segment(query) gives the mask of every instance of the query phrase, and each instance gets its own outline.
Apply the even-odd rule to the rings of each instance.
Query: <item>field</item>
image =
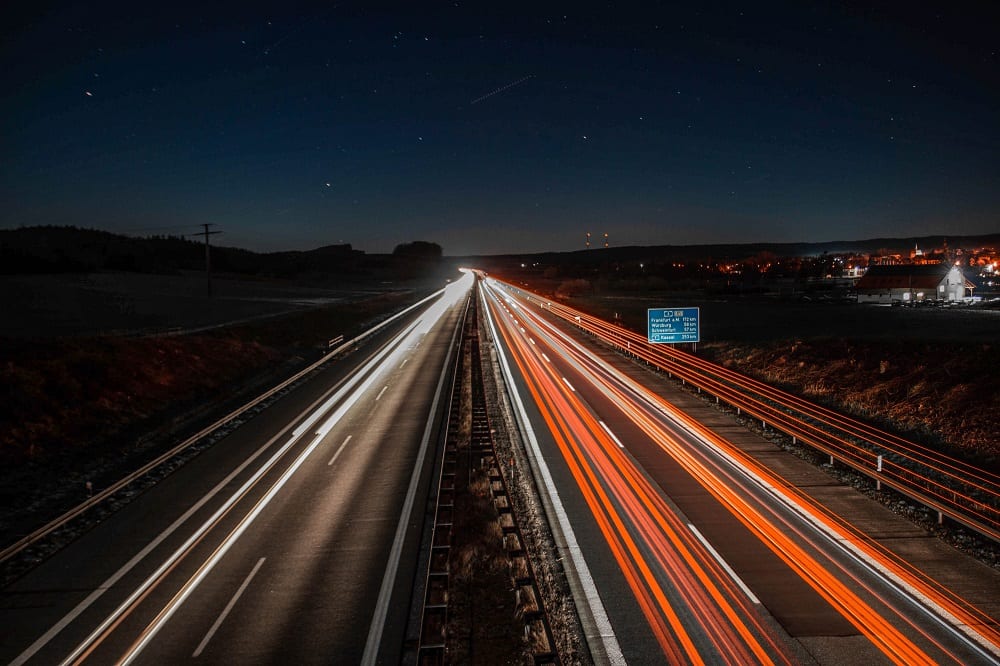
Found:
[[[350,337],[366,326],[428,293],[431,285],[425,281],[368,290],[220,279],[217,296],[209,302],[193,277],[122,274],[91,274],[74,276],[13,277],[2,280],[3,297],[17,316],[4,318],[0,340],[0,507],[0,534],[16,534],[16,527],[81,500],[86,480],[98,487],[139,465],[219,409],[267,388],[320,356],[328,340],[342,334]]]
[[[572,305],[611,320],[617,317],[630,329],[645,333],[647,307],[700,306],[702,337],[697,354],[841,410],[893,427],[910,437],[971,460],[984,467],[1000,471],[1000,375],[1000,309],[987,307],[923,308],[884,307],[841,303],[776,301],[765,299],[703,299],[664,294],[638,297],[607,294],[573,298]]]
[[[784,340],[810,339],[895,340],[903,339],[922,342],[981,343],[1000,343],[1000,308],[976,307],[932,307],[908,308],[821,301],[785,301],[762,298],[724,298],[665,294],[637,296],[606,295],[575,299],[580,305],[595,308],[613,318],[616,312],[628,326],[638,331],[645,332],[647,308],[700,307],[702,342],[767,344]]]
[[[204,273],[187,272],[171,275],[103,272],[99,273],[0,276],[0,296],[3,300],[5,315],[0,324],[0,337],[30,338],[70,336],[137,335],[200,330],[238,322],[252,321],[334,304],[362,300],[377,294],[420,287],[419,283],[354,284],[345,282],[298,283],[286,280],[259,280],[229,276],[214,276],[212,280],[212,298],[208,298]]]

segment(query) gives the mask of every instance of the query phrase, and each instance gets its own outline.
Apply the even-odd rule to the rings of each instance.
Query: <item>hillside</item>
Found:
[[[0,275],[62,273],[83,273],[103,271],[174,274],[180,271],[205,271],[205,247],[202,241],[185,237],[167,236],[133,237],[92,229],[69,227],[39,226],[0,231]],[[438,262],[407,252],[370,255],[352,248],[349,244],[324,246],[312,250],[262,253],[215,244],[214,240],[210,251],[213,272],[247,276],[322,281],[349,279],[360,281],[408,279],[424,274]]]
[[[572,305],[608,320],[616,319],[634,331],[646,332],[646,308],[672,306],[700,306],[702,334],[698,355],[831,407],[879,423],[984,466],[1000,468],[1000,386],[996,381],[996,370],[1000,365],[1000,311],[987,307],[945,309],[891,308],[842,303],[785,302],[759,298],[713,299],[689,295],[685,298],[667,295],[606,295],[571,298]]]
[[[295,312],[279,317],[183,336],[122,337],[118,336],[35,339],[0,339],[0,534],[13,535],[35,527],[44,515],[54,515],[82,500],[87,480],[98,489],[125,475],[202,425],[276,384],[319,356],[332,330],[352,337],[366,325],[418,299],[422,294],[413,291],[375,296],[368,299]]]
[[[841,339],[837,340],[812,340],[763,344],[717,343],[703,346],[701,353],[722,365],[874,422],[892,426],[934,445],[951,449],[949,453],[978,463],[985,468],[1000,472],[1000,392],[996,387],[996,368],[1000,367],[1000,348],[987,344]]]
[[[772,243],[766,242],[716,244],[597,247],[563,252],[530,253],[463,258],[469,260],[482,259],[487,266],[499,271],[511,269],[523,264],[596,266],[611,262],[635,262],[653,259],[664,261],[702,261],[710,259],[717,261],[738,261],[763,253],[768,253],[778,257],[813,257],[825,254],[846,253],[872,254],[882,249],[905,254],[916,246],[923,248],[936,248],[946,244],[951,247],[1000,247],[1000,233],[972,236],[951,236],[935,235],[915,237],[881,238],[819,242]]]

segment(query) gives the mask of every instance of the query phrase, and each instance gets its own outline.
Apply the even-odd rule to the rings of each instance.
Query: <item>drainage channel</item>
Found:
[[[470,661],[496,649],[497,645],[522,646],[523,654],[537,664],[560,664],[551,628],[507,489],[506,481],[498,465],[484,388],[479,343],[477,304],[474,298],[467,314],[449,410],[449,419],[440,473],[424,595],[417,663],[424,666]],[[499,611],[506,618],[512,617],[517,626],[504,630],[483,614],[486,608],[499,609],[509,603],[513,612]],[[482,571],[495,552],[494,575]],[[473,516],[485,516],[491,524],[484,531]],[[497,565],[502,563],[503,575],[496,575]]]

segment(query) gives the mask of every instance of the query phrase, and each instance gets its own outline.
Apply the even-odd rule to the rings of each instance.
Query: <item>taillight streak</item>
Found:
[[[1000,477],[823,407],[689,354],[663,345],[652,345],[641,335],[570,308],[548,301],[540,307],[643,359],[719,396],[753,416],[771,424],[817,448],[830,451],[863,469],[876,470],[879,453],[846,440],[785,410],[799,411],[803,416],[820,421],[825,427],[835,429],[884,449],[879,478],[896,487],[918,489],[923,496],[960,515],[966,515],[995,535],[1000,533]],[[779,405],[781,409],[746,394],[751,391]],[[914,467],[918,466],[943,478],[934,478]],[[528,308],[520,308],[521,313],[529,313]]]
[[[664,651],[672,661],[700,661],[699,652],[664,593],[642,550],[647,548],[652,559],[699,620],[701,629],[719,654],[730,660],[771,662],[764,645],[787,661],[779,644],[762,625],[758,615],[726,572],[693,536],[615,442],[604,431],[584,405],[545,364],[540,361],[524,338],[515,333],[527,322],[521,321],[514,330],[506,326],[499,327],[534,399],[588,505]],[[626,519],[643,539],[641,548],[629,534]]]
[[[1000,635],[991,618],[968,602],[929,578],[830,512],[747,454],[676,409],[649,389],[620,375],[604,363],[591,356],[576,342],[542,318],[535,316],[533,323],[550,340],[558,340],[566,357],[578,371],[602,377],[598,383],[609,388],[613,394],[607,397],[625,411],[636,401],[647,404],[729,458],[735,467],[757,479],[786,505],[808,518],[826,533],[849,545],[853,551],[913,598],[918,599],[953,626],[961,627],[964,634],[996,655],[1000,644]],[[729,486],[738,485],[739,481],[720,468],[720,473],[729,478]],[[906,623],[920,631],[905,613],[896,613]],[[807,539],[795,526],[774,514],[777,519]]]
[[[739,496],[728,488],[734,479],[723,482],[699,462],[681,450],[668,434],[637,406],[633,405],[634,397],[627,396],[609,381],[595,375],[591,367],[597,363],[585,353],[568,351],[571,362],[581,373],[592,375],[593,382],[656,443],[681,463],[696,478],[748,528],[755,534],[824,598],[891,658],[899,663],[930,663],[931,659],[879,614]],[[518,329],[526,326],[535,328],[539,336],[551,339],[566,336],[536,316],[529,317],[527,308],[520,308],[522,314]],[[898,617],[947,654],[947,650],[897,611]],[[879,595],[839,565],[832,563],[857,584],[875,596]],[[788,486],[781,479],[767,471],[766,476],[776,486]],[[867,553],[880,558],[882,566],[886,565],[884,553],[873,547]],[[627,386],[630,394],[651,393],[643,387]],[[593,423],[585,424],[584,428],[600,432],[601,424],[592,418]],[[608,444],[607,454],[612,460],[616,446]],[[629,477],[627,464],[618,469],[624,477]],[[637,516],[637,521],[648,529],[648,519]],[[509,342],[513,347],[521,344],[516,335]],[[938,592],[917,581],[923,591]],[[691,421],[687,427],[705,430]],[[661,398],[654,396],[645,400],[663,402]],[[912,572],[903,572],[904,576],[913,579]],[[726,450],[737,450],[726,442]],[[602,438],[594,436],[592,440],[600,442]],[[849,531],[847,538],[858,535]],[[627,506],[632,504],[627,500],[621,500]],[[808,536],[797,534],[808,541]],[[584,408],[581,413],[590,414]],[[712,435],[713,440],[722,439]]]

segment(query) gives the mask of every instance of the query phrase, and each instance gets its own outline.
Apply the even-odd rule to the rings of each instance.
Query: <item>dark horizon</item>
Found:
[[[870,254],[886,250],[895,253],[904,253],[916,247],[925,252],[940,251],[944,245],[953,250],[1000,249],[1000,231],[994,233],[970,235],[933,234],[892,238],[880,237],[813,242],[805,241],[778,242],[758,241],[747,243],[671,244],[616,246],[558,251],[537,251],[464,255],[452,253],[431,239],[417,239],[399,244],[389,252],[373,253],[345,244],[320,245],[298,250],[259,251],[230,244],[222,237],[212,237],[212,249],[240,254],[249,253],[264,257],[316,256],[316,260],[333,255],[345,257],[364,255],[375,258],[406,251],[409,245],[428,245],[440,250],[440,258],[445,261],[462,261],[516,259],[581,256],[593,252],[596,256],[606,251],[616,261],[630,261],[656,250],[671,257],[706,258],[729,260],[749,257],[760,252],[770,252],[781,258],[818,257],[824,254]],[[72,263],[74,251],[84,254],[124,251],[128,244],[134,242],[133,251],[141,247],[141,254],[154,262],[156,254],[148,243],[185,241],[196,248],[200,263],[202,241],[195,235],[148,234],[144,236],[126,235],[102,229],[81,227],[39,226],[0,230],[0,255],[23,258],[39,251],[50,259],[62,254]],[[105,241],[98,242],[107,233],[114,242],[110,245]],[[99,236],[96,240],[89,237],[90,233]]]

